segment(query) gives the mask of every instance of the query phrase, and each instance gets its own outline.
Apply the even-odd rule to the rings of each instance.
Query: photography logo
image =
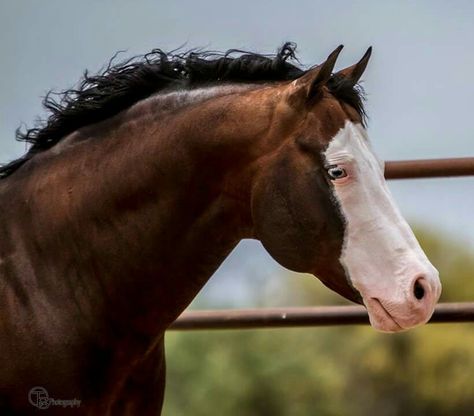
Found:
[[[50,406],[50,399],[47,390],[42,387],[33,387],[29,392],[28,397],[30,404],[40,409],[48,409]]]
[[[48,392],[45,388],[40,386],[36,386],[31,389],[28,394],[28,399],[30,404],[39,409],[44,410],[48,409],[52,406],[59,406],[64,408],[69,407],[80,407],[81,401],[76,398],[67,400],[61,399],[55,399],[49,396]]]

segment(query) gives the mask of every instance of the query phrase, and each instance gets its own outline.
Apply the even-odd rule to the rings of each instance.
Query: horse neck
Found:
[[[121,116],[119,121],[110,121],[79,131],[71,146],[67,146],[50,160],[44,155],[45,175],[37,177],[27,186],[35,215],[28,234],[36,241],[29,255],[36,256],[37,271],[48,261],[45,257],[54,252],[47,269],[51,280],[51,267],[55,267],[57,278],[64,279],[74,262],[74,273],[92,282],[85,284],[97,287],[94,301],[113,310],[114,317],[137,331],[153,334],[169,325],[189,303],[228,254],[242,238],[251,236],[250,188],[255,162],[265,150],[261,140],[269,129],[271,106],[258,105],[259,91],[249,91],[217,97],[181,110],[174,114],[163,114],[155,118],[152,100],[140,104],[140,112],[135,108]],[[249,94],[254,94],[255,105],[250,105]],[[81,141],[81,136],[102,136]],[[48,192],[38,192],[47,185]]]

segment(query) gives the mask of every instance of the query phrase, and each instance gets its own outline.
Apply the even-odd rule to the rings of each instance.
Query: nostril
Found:
[[[421,300],[425,295],[425,290],[421,282],[422,279],[420,278],[416,280],[414,286],[414,295],[416,299]]]

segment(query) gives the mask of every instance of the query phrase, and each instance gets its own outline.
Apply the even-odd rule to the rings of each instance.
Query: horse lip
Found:
[[[381,301],[377,298],[371,298],[372,302],[373,300],[376,306],[377,304],[380,311],[381,310],[384,314],[386,318],[390,320],[396,325],[399,330],[403,330],[406,328],[403,328],[387,310],[383,305]]]

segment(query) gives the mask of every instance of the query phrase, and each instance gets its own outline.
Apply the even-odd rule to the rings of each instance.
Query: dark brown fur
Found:
[[[331,185],[321,164],[321,152],[348,118],[361,120],[359,113],[333,96],[325,84],[328,80],[318,78],[319,69],[315,69],[302,80],[224,89],[211,98],[186,105],[175,112],[155,112],[154,98],[137,103],[134,107],[102,122],[83,127],[48,150],[38,153],[0,183],[1,214],[0,219],[0,345],[2,368],[0,372],[0,409],[2,414],[33,414],[36,409],[27,402],[28,392],[33,386],[43,386],[53,398],[82,400],[81,406],[74,410],[51,407],[48,414],[118,415],[158,415],[161,409],[165,381],[163,340],[165,331],[193,299],[219,265],[242,238],[258,238],[277,261],[291,269],[316,274],[324,283],[349,299],[359,300],[338,260],[345,224],[331,195]],[[316,97],[306,96],[317,85]]]

